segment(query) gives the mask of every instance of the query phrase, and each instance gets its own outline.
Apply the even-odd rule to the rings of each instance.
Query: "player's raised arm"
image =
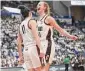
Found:
[[[48,23],[52,26],[61,34],[65,36],[74,40],[75,40],[79,37],[73,36],[75,35],[70,35],[69,33],[59,26],[53,17],[49,16],[47,19]]]

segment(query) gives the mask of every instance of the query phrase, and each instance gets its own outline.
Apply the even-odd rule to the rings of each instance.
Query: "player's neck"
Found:
[[[40,16],[40,18],[44,17],[46,14],[45,13],[41,13]]]
[[[29,18],[30,19],[32,17],[29,16],[25,18],[28,19]]]

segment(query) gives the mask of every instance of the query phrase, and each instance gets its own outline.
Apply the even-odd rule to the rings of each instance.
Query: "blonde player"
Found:
[[[56,22],[54,18],[50,16],[50,10],[49,5],[45,2],[39,2],[37,6],[37,11],[39,15],[39,20],[38,18],[37,24],[38,32],[40,37],[41,43],[44,48],[45,56],[46,63],[47,63],[44,67],[45,71],[48,71],[49,70],[49,66],[51,65],[54,55],[55,51],[55,45],[53,39],[52,35],[53,37],[53,28],[55,28],[58,32],[64,36],[65,36],[74,40],[78,39],[77,38],[76,36],[71,35],[59,26]]]
[[[23,56],[24,58],[24,62],[26,66],[26,69],[27,67],[28,71],[32,71],[36,70],[37,71],[41,71],[41,67],[40,69],[41,65],[39,57],[37,50],[36,44],[39,48],[40,50],[40,57],[43,57],[44,56],[42,47],[41,46],[40,40],[36,29],[36,24],[35,20],[30,19],[32,18],[31,12],[30,14],[29,11],[30,13],[29,9],[24,6],[20,6],[18,7],[21,11],[21,13],[23,17],[23,20],[21,24],[20,25],[18,36],[17,40],[18,44],[19,59],[21,59],[19,61],[20,65],[23,61]],[[22,53],[22,42],[24,46],[24,50],[22,55]]]

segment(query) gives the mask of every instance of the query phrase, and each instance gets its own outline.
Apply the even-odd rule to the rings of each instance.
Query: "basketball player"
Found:
[[[41,71],[41,67],[40,69],[41,65],[39,57],[37,50],[36,44],[39,48],[40,50],[40,57],[43,57],[44,56],[42,47],[41,46],[40,40],[37,32],[36,25],[36,21],[31,19],[32,17],[31,13],[29,9],[22,5],[20,7],[19,5],[19,9],[21,10],[22,17],[23,15],[23,20],[21,24],[20,25],[18,36],[17,40],[18,44],[18,48],[20,63],[19,61],[20,65],[23,61],[23,55],[24,57],[24,62],[26,66],[26,69],[27,67],[28,71],[32,71],[36,70],[37,71]],[[24,46],[24,50],[22,55],[22,53],[22,42]]]
[[[55,51],[55,45],[53,39],[52,35],[53,37],[53,28],[55,28],[58,32],[64,36],[65,36],[74,40],[78,39],[77,38],[76,36],[71,35],[59,26],[56,22],[54,18],[50,16],[50,10],[49,5],[45,2],[39,2],[37,6],[37,11],[39,15],[39,18],[37,22],[37,26],[39,35],[40,37],[42,47],[43,45],[45,56],[46,64],[43,68],[46,70],[44,71],[48,71],[49,70],[49,66],[51,65],[54,55]]]

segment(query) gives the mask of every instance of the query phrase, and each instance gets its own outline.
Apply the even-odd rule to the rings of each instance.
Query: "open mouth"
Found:
[[[37,10],[40,10],[40,8],[37,8]]]

